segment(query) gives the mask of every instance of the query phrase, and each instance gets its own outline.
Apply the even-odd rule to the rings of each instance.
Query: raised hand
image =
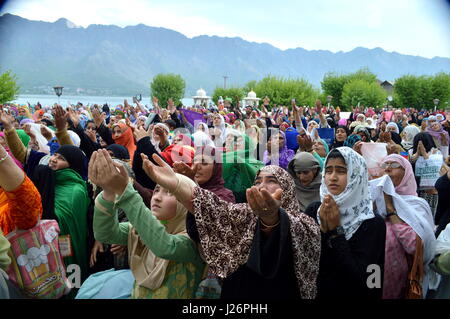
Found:
[[[254,214],[258,216],[262,219],[265,224],[270,225],[274,225],[278,220],[278,211],[281,206],[281,199],[282,189],[277,189],[275,193],[272,195],[264,188],[260,190],[255,186],[253,186],[249,189],[247,189],[246,193],[247,201]]]
[[[34,139],[36,138],[35,134],[31,131],[31,125],[28,123],[24,125],[23,129],[25,133],[29,136],[30,136],[30,138]],[[42,129],[41,127],[41,131],[42,133]]]
[[[340,215],[339,208],[331,195],[326,195],[323,200],[319,210],[319,216],[321,223],[320,227],[323,232],[327,232],[333,230],[339,226],[340,226]]]
[[[142,127],[138,127],[140,128],[136,128],[133,133],[136,140],[136,142],[138,142],[143,138],[151,135]]]
[[[55,126],[57,129],[57,131],[63,131],[67,126],[68,113],[59,105],[58,105],[54,108],[54,112]]]
[[[298,136],[297,134],[297,141],[299,145],[301,151],[309,152],[312,150],[313,146],[313,142],[310,136],[306,133],[304,129],[303,128]]]
[[[106,117],[106,113],[100,113],[100,111],[96,108],[95,107],[92,111],[93,119],[95,124],[97,128],[101,126],[101,125],[104,121]]]
[[[5,130],[9,130],[9,129],[13,128],[13,120],[12,116],[8,114],[2,110],[1,112],[0,110],[0,121],[2,124]]]
[[[123,165],[113,161],[107,150],[101,149],[92,153],[88,171],[91,182],[103,189],[105,193],[117,195],[121,195],[125,189],[129,181],[129,177],[127,172]]]
[[[173,167],[174,172],[184,175],[188,177],[193,180],[197,171],[197,167],[195,164],[192,168],[185,163],[183,162],[174,162]]]
[[[86,130],[85,133],[92,142],[96,143],[97,141],[97,139],[95,131],[91,130]]]
[[[46,138],[47,141],[50,141],[53,137],[52,133],[51,133],[50,129],[48,129],[45,125],[41,125],[40,127],[40,131],[42,135]]]
[[[167,102],[168,104],[168,109],[172,115],[176,110],[176,107],[175,106],[172,98],[169,98]]]
[[[362,154],[361,149],[363,144],[362,144],[363,142],[361,141],[359,141],[355,143],[353,147],[353,150],[360,154],[361,156]]]
[[[146,154],[140,153],[143,161],[143,169],[146,174],[156,183],[170,192],[174,192],[176,189],[178,184],[178,180],[173,169],[156,154],[153,154],[152,158],[158,165],[153,164],[148,158]]]
[[[69,112],[69,117],[71,120],[75,128],[78,127],[80,120],[80,115],[74,110],[70,108],[69,107],[68,114]]]

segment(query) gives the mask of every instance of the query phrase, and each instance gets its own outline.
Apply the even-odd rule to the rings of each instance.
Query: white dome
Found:
[[[247,96],[249,98],[255,99],[256,97],[256,93],[254,91],[250,91]]]
[[[206,97],[206,91],[201,88],[202,89],[197,90],[196,95],[196,96],[201,97]]]

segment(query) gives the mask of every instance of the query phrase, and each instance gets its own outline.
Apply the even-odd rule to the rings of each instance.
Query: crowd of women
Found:
[[[312,107],[273,105],[267,97],[260,107],[220,105],[209,108],[192,107],[182,109],[169,100],[167,108],[161,108],[155,98],[150,109],[136,101],[111,108],[107,105],[35,106],[2,105],[0,116],[0,298],[44,297],[90,299],[105,298],[198,299],[324,299],[353,297],[369,299],[450,298],[450,159],[449,154],[450,110],[432,112],[427,110],[357,107],[344,117],[339,108],[321,106],[320,100]],[[49,283],[45,273],[59,272],[64,287]],[[78,276],[73,285],[67,277],[75,264]],[[49,220],[55,222],[51,231],[43,226]],[[60,259],[62,267],[51,268]]]

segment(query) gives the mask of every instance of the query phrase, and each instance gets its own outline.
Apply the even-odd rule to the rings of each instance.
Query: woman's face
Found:
[[[271,145],[271,149],[275,149],[273,148],[277,146],[275,145],[278,145],[278,149],[281,150],[283,149],[285,142],[285,140],[282,134],[278,134],[272,137],[270,141]]]
[[[431,128],[432,130],[437,132],[441,130],[440,124],[438,122],[434,122],[431,124]]]
[[[244,148],[244,138],[241,136],[234,136],[233,134],[229,134],[226,139],[226,143],[225,146],[227,150],[232,151],[243,150]]]
[[[197,130],[197,131],[201,131],[206,133],[208,132],[205,132],[205,126],[203,125],[198,125]]]
[[[388,127],[387,130],[389,132],[396,132],[396,128],[392,125]]]
[[[213,125],[216,126],[220,126],[221,122],[221,120],[220,116],[216,115],[214,116],[213,117]]]
[[[18,110],[19,117],[20,116],[26,116],[26,112],[24,108],[23,110],[22,108]]]
[[[316,176],[318,169],[316,168],[314,169],[297,172],[296,173],[297,176],[301,184],[305,187],[309,186]]]
[[[91,131],[96,132],[97,128],[96,130],[96,125],[94,123],[90,122],[89,122],[86,127],[85,130],[87,131]]]
[[[313,131],[311,130],[318,127],[318,124],[315,122],[310,122],[312,123],[308,124],[308,132],[309,132]]]
[[[340,128],[338,128],[336,132],[336,140],[339,142],[344,142],[347,138],[347,134],[345,130],[346,129]]]
[[[168,220],[173,219],[176,215],[177,203],[176,198],[172,195],[165,189],[160,186],[161,185],[156,185],[151,200],[151,210],[154,216],[159,220]]]
[[[390,177],[395,187],[397,187],[401,182],[405,174],[405,170],[399,163],[391,161],[388,161],[381,164],[381,167],[384,168],[384,172]]]
[[[357,133],[361,138],[362,142],[367,142],[367,137],[365,133],[361,131]]]
[[[182,135],[178,135],[174,138],[173,143],[173,144],[178,145],[188,145],[186,144],[185,144],[183,140],[183,136]]]
[[[55,153],[55,154],[51,156],[49,162],[48,166],[53,170],[58,170],[68,168],[70,167],[70,165],[64,157],[58,153]]]
[[[121,137],[122,133],[122,131],[120,127],[118,126],[114,126],[113,131],[113,135],[114,139],[117,139]]]
[[[345,189],[347,184],[347,169],[346,164],[342,158],[330,158],[327,162],[325,168],[325,183],[329,192],[333,195],[338,195],[342,193]]]
[[[102,148],[106,148],[107,146],[107,144],[100,136],[99,141],[100,145]]]
[[[204,156],[200,155],[194,158],[194,163],[193,168],[196,173],[194,177],[195,181],[200,185],[204,184],[210,180],[213,174],[214,168],[214,163],[212,158],[208,156]]]
[[[259,189],[265,188],[270,194],[274,194],[277,189],[281,189],[281,187],[276,177],[270,173],[268,172],[261,171],[255,180],[254,185],[255,186]]]
[[[364,116],[360,115],[357,116],[357,121],[362,122],[364,122]]]
[[[317,153],[322,157],[326,157],[326,151],[324,147],[324,146],[321,141],[316,141],[313,145],[313,150]]]

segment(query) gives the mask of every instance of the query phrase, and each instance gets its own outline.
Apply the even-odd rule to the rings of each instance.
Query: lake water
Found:
[[[84,105],[91,104],[102,104],[107,103],[111,106],[115,106],[123,103],[126,98],[131,105],[133,100],[132,96],[123,97],[97,96],[79,96],[63,95],[59,98],[61,106],[66,106],[70,103],[75,104],[79,102],[83,103]],[[44,106],[51,105],[58,102],[58,97],[55,95],[20,95],[17,99],[13,101],[13,103],[22,104],[27,104],[28,101],[32,105],[39,103]],[[183,98],[182,101],[183,105],[189,106],[193,105],[193,98]],[[145,105],[151,105],[151,101],[150,97],[142,97],[141,103]]]

